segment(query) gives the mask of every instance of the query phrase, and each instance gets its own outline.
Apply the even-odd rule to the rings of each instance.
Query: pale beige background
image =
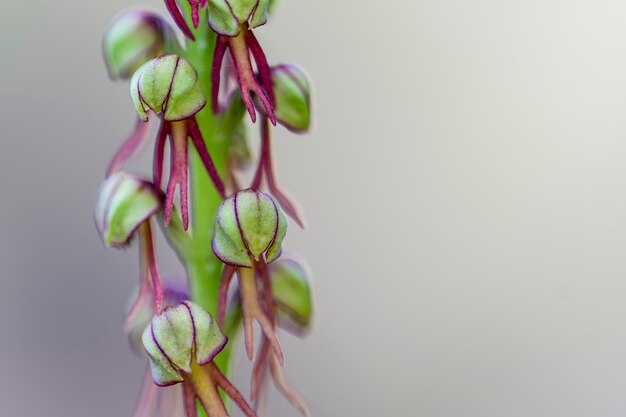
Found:
[[[315,333],[304,342],[285,336],[288,375],[310,401],[315,416],[534,417],[617,417],[626,415],[626,8],[624,1],[400,0],[390,1],[283,0],[270,25],[257,31],[273,62],[289,60],[302,64],[315,80],[315,130],[303,138],[278,133],[280,176],[305,206],[311,228],[305,233],[294,231],[286,239],[290,248],[306,254],[315,273],[319,318]],[[129,1],[3,1],[0,16],[0,184],[2,192],[0,239],[0,416],[102,417],[130,416],[144,363],[132,355],[120,330],[123,306],[136,279],[135,253],[108,252],[100,244],[92,223],[91,204],[109,156],[132,124],[133,114],[125,83],[110,84],[101,61],[100,39],[108,20]],[[274,395],[271,416],[295,416],[295,412]],[[181,271],[174,258],[164,254],[163,269],[170,274]],[[247,390],[246,368],[238,367],[237,382]],[[150,5],[164,11],[160,0],[149,0]]]

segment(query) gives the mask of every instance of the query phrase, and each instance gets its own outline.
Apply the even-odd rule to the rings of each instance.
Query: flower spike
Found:
[[[281,256],[289,216],[303,228],[304,221],[297,206],[280,187],[272,157],[271,126],[279,123],[291,132],[304,132],[310,127],[310,84],[304,72],[292,65],[271,66],[254,30],[267,22],[272,0],[164,0],[168,12],[187,40],[183,48],[173,25],[154,12],[139,10],[123,11],[108,27],[102,46],[107,71],[111,80],[130,80],[130,95],[138,116],[133,131],[124,139],[109,164],[95,206],[95,224],[106,247],[126,248],[136,239],[139,252],[139,284],[132,297],[123,328],[135,352],[144,355],[149,364],[133,417],[230,417],[226,396],[248,417],[256,417],[267,402],[269,381],[305,417],[309,411],[304,399],[288,384],[282,369],[286,360],[277,334],[281,328],[301,337],[311,328],[313,308],[311,284],[301,265]],[[245,351],[252,364],[250,403],[228,379],[234,354],[227,342],[243,330]],[[186,285],[161,280],[156,251],[153,216],[168,244],[189,274]],[[153,140],[152,182],[122,171],[149,140]],[[247,138],[248,118],[260,127],[259,165],[254,166]],[[240,171],[256,168],[250,187],[246,189]],[[211,109],[201,112],[209,99]]]

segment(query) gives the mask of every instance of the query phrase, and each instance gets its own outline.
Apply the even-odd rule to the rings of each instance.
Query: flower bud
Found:
[[[151,183],[135,176],[124,172],[118,172],[105,179],[98,192],[94,211],[95,223],[101,238],[105,245],[109,247],[123,247],[127,245],[138,227],[161,209],[163,200],[162,193]]]
[[[251,189],[237,192],[234,196],[224,200],[218,209],[216,216],[215,232],[212,242],[212,247],[216,256],[225,263],[233,266],[246,267],[253,267],[253,261],[258,261],[262,255],[265,255],[265,262],[270,263],[280,255],[282,241],[286,233],[287,223],[285,216],[279,206],[270,195]]]
[[[275,113],[277,121],[292,131],[304,131],[308,129],[310,125],[310,83],[305,73],[300,69],[293,65],[280,65],[272,68],[272,81],[275,98]]]
[[[199,82],[197,73],[191,64],[179,56],[170,54],[161,56],[147,62],[136,71],[131,80],[130,92],[136,109],[143,120],[147,120],[147,112],[152,111],[157,114],[164,113],[165,120],[172,121],[179,121],[191,117],[204,107],[206,101]]]
[[[311,285],[310,281],[304,268],[297,262],[293,260],[281,258],[269,266],[269,271],[271,279],[271,289],[276,308],[281,326],[297,334],[305,332],[309,327],[312,321],[313,313],[313,305]]]
[[[269,0],[208,0],[209,24],[212,29],[220,35],[235,36],[241,31],[241,24],[248,22],[251,29],[262,25],[266,23],[268,18],[268,6]]]
[[[150,358],[153,381],[160,386],[172,385],[184,381],[183,372],[190,373],[193,359],[200,365],[204,365],[210,362],[223,348],[227,341],[226,337],[221,333],[217,324],[213,319],[211,315],[198,305],[189,301],[185,301],[174,307],[168,307],[159,315],[153,317],[150,323],[143,332],[142,339],[145,348]]]
[[[172,52],[178,48],[174,31],[168,23],[158,14],[144,10],[126,10],[121,13],[110,23],[103,40],[103,54],[110,79],[129,79],[135,71],[148,60],[156,57],[166,52]]]

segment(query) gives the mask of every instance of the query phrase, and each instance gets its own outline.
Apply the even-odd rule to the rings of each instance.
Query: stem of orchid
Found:
[[[215,256],[211,248],[211,238],[213,234],[215,214],[222,198],[209,176],[203,162],[196,149],[193,146],[189,153],[190,168],[189,173],[190,177],[191,213],[192,217],[191,228],[193,239],[193,249],[184,254],[184,261],[190,286],[191,298],[215,317],[218,313],[218,298],[222,264]],[[221,178],[226,178],[228,158],[229,135],[234,133],[230,130],[218,129],[217,117],[209,105],[194,116],[206,146],[210,150],[213,164]],[[217,35],[206,24],[201,24],[196,32],[197,38],[195,42],[187,41],[187,60],[196,68],[203,91],[208,93],[212,91],[211,66]],[[224,374],[229,375],[231,370],[232,342],[235,338],[235,334],[225,333],[231,340],[217,356],[214,361]],[[198,417],[205,416],[205,412],[199,407]],[[233,331],[238,327],[232,325]]]
[[[163,291],[161,286],[161,282],[157,264],[152,231],[151,222],[152,221],[148,220],[139,225],[139,234],[142,240],[142,243],[145,248],[154,294],[155,310],[155,314],[161,314],[163,301]]]
[[[185,411],[186,417],[197,417],[196,395],[192,385],[190,381],[186,380],[182,382],[183,388],[183,404]]]
[[[226,197],[225,186],[216,168],[212,158],[208,150],[204,139],[194,118],[191,118],[188,122],[190,135],[193,143],[208,173],[220,195],[220,197],[224,198]]]
[[[279,203],[283,209],[301,228],[305,228],[305,223],[299,209],[283,191],[278,183],[276,172],[273,165],[273,161],[271,145],[270,128],[267,117],[264,117],[262,122],[261,131],[261,142],[264,147],[263,161],[263,167],[265,171],[265,176],[268,188],[270,192]]]
[[[150,271],[149,260],[147,252],[147,248],[142,237],[139,238],[140,279],[139,293],[133,305],[130,309],[123,326],[124,332],[128,332],[132,322],[139,310],[143,302],[150,294]],[[140,235],[143,232],[139,231]]]

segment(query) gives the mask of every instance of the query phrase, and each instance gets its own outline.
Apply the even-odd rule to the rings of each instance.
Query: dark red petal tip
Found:
[[[165,4],[173,19],[181,31],[190,39],[195,41],[195,37],[189,28],[186,22],[177,5],[176,0],[165,0]]]

